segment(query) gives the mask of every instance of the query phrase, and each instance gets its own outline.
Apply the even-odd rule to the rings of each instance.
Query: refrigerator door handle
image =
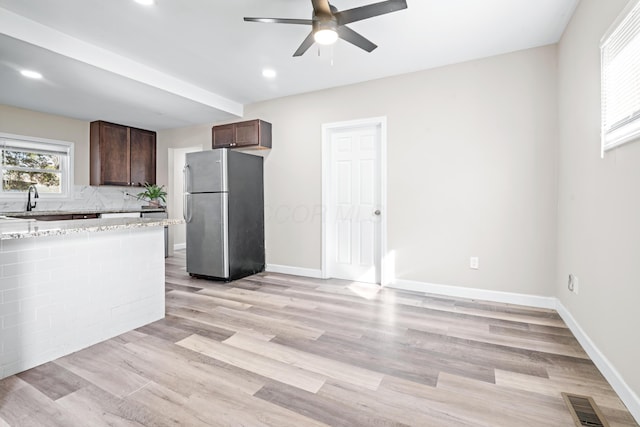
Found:
[[[189,192],[190,188],[190,181],[191,177],[190,170],[190,166],[187,162],[183,168],[183,193],[185,193]]]
[[[192,218],[192,215],[190,207],[191,199],[190,194],[186,193],[184,194],[183,207],[183,218],[187,223],[191,222]]]
[[[189,170],[190,169],[188,164],[185,164],[183,171],[183,218],[186,222],[190,222],[190,213],[188,207],[188,203],[189,199],[187,190],[188,188],[188,181],[190,177]]]

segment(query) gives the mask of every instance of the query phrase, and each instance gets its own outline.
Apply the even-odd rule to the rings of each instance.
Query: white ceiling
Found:
[[[315,46],[299,59],[291,56],[311,29],[305,26],[243,22],[243,16],[298,18],[311,18],[311,1],[304,0],[157,0],[154,7],[141,6],[132,0],[0,0],[0,103],[87,120],[101,119],[154,130],[214,122],[242,116],[243,104],[385,77],[555,43],[559,39],[579,0],[408,0],[408,9],[349,25],[380,47],[368,54],[340,39],[335,46],[319,49]],[[379,0],[332,0],[339,10],[362,6]],[[24,68],[37,70],[45,76],[43,80],[27,80],[18,73]],[[264,67],[274,68],[279,76],[268,81],[260,74]]]

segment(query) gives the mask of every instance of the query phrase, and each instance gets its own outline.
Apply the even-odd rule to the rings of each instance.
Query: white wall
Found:
[[[170,167],[169,160],[169,148],[178,148],[201,147],[206,150],[211,148],[211,123],[181,128],[163,130],[157,131],[157,182],[172,187],[171,181],[173,168]],[[180,193],[183,190],[179,189]],[[170,212],[170,215],[174,213]]]
[[[600,67],[599,40],[626,4],[628,0],[582,0],[558,46],[560,146],[559,153],[559,187],[557,295],[598,348],[619,372],[636,395],[640,395],[640,340],[637,328],[640,322],[640,203],[640,142],[633,142],[608,152],[604,159],[600,159]],[[567,291],[567,277],[570,272],[579,277],[579,295]]]
[[[76,185],[89,185],[89,122],[3,105],[0,105],[0,132],[66,141],[74,143],[75,158],[74,167],[74,180]]]
[[[397,277],[401,279],[548,296],[554,294],[556,235],[556,167],[557,149],[556,47],[549,46],[461,64],[313,93],[279,99],[245,106],[246,118],[261,118],[273,123],[273,149],[265,154],[266,263],[319,270],[321,266],[321,163],[321,126],[325,123],[381,116],[388,117],[388,148],[389,250],[395,252]],[[211,125],[159,132],[159,172],[168,168],[168,159],[163,153],[168,147],[211,146]],[[469,270],[469,256],[480,256],[480,270]],[[168,183],[168,178],[158,175],[161,183]]]
[[[554,45],[466,63],[314,93],[245,106],[246,116],[262,118],[273,123],[273,149],[266,160],[265,177],[267,213],[267,263],[319,269],[321,262],[321,217],[303,212],[319,212],[314,208],[321,204],[321,127],[323,123],[382,116],[388,118],[388,249],[395,253],[397,278],[402,279],[539,295],[552,295],[555,269],[556,183],[556,51]],[[470,256],[480,256],[480,270],[468,269]],[[283,207],[291,210],[291,216],[283,215]]]

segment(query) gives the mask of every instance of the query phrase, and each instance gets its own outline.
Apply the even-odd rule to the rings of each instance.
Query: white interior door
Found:
[[[381,199],[381,147],[380,126],[368,125],[359,127],[333,130],[330,136],[330,186],[328,195],[327,236],[327,267],[329,277],[372,283],[380,283],[381,271],[380,265],[381,243]]]

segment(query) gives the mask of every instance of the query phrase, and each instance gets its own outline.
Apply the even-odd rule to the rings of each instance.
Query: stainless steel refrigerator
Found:
[[[263,157],[227,149],[215,149],[187,154],[184,170],[185,196],[184,205],[184,215],[187,230],[186,243],[187,272],[193,276],[226,280],[233,280],[263,271],[265,266],[264,229]]]

